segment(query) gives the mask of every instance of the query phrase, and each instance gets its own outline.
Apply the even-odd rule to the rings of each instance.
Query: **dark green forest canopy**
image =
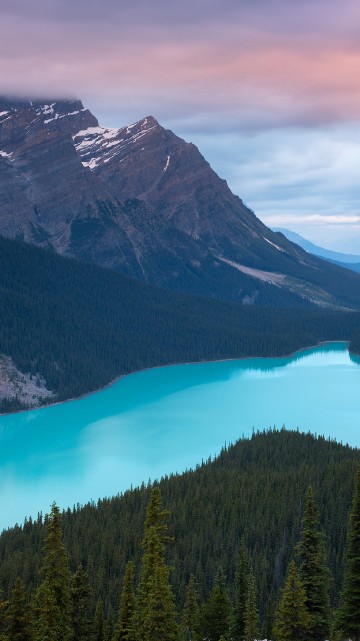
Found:
[[[320,528],[324,533],[333,581],[331,593],[332,605],[337,605],[341,586],[347,528],[356,468],[360,460],[360,450],[318,437],[293,431],[270,430],[241,440],[234,445],[224,449],[216,459],[199,465],[196,470],[162,479],[159,483],[164,504],[171,511],[171,534],[175,541],[169,548],[168,562],[173,569],[171,579],[177,600],[181,607],[186,584],[191,574],[196,575],[202,601],[208,596],[221,565],[228,585],[232,594],[240,544],[243,540],[250,553],[259,601],[260,618],[263,618],[269,595],[276,601],[296,545],[299,539],[308,486],[312,486],[319,511]],[[93,595],[93,608],[99,598],[116,610],[119,605],[119,595],[127,561],[135,561],[135,573],[138,577],[146,505],[149,501],[151,485],[144,485],[122,495],[65,511],[62,519],[65,545],[69,553],[71,570],[76,571],[80,563],[89,574]],[[11,591],[17,576],[22,576],[30,593],[39,585],[39,571],[42,561],[42,547],[45,534],[44,520],[40,514],[38,519],[5,531],[0,537],[0,585],[6,597]]]
[[[43,375],[49,388],[55,392],[59,401],[101,388],[120,375],[144,368],[173,363],[231,358],[286,355],[301,348],[328,340],[349,340],[353,351],[360,354],[360,314],[304,309],[288,309],[246,306],[166,291],[103,268],[65,258],[20,242],[0,238],[0,353],[11,356],[20,371]],[[4,403],[3,411],[20,408]]]

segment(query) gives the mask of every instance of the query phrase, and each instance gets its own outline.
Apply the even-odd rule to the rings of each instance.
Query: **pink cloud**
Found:
[[[355,25],[360,16],[358,4],[350,0],[340,5],[333,1],[313,3],[306,0],[298,5],[282,1],[224,2],[199,0],[194,4],[187,1],[181,7],[159,0],[150,5],[142,0],[123,7],[121,3],[108,0],[100,6],[94,0],[72,4],[55,0],[26,2],[18,0],[3,11],[0,27],[1,92],[34,94],[77,95],[91,100],[100,92],[116,104],[142,102],[145,106],[158,103],[185,114],[223,110],[225,114],[238,112],[239,122],[249,125],[309,124],[358,118],[360,103],[360,91],[357,85],[360,68],[360,46],[355,37]]]

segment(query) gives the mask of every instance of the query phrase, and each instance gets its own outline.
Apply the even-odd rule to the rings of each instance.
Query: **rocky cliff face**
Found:
[[[360,306],[360,278],[324,263],[265,226],[259,220],[214,172],[195,146],[184,141],[163,127],[151,116],[126,127],[111,129],[100,126],[96,118],[78,101],[57,100],[35,101],[0,98],[0,234],[51,248],[60,253],[96,262],[162,286],[250,303],[257,302],[281,305],[319,305],[334,307],[356,308]]]

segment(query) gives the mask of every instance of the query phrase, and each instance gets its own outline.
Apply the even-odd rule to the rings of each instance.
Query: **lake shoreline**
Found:
[[[273,356],[256,356],[252,355],[233,358],[214,359],[206,360],[178,362],[152,366],[132,371],[125,374],[121,374],[102,387],[96,389],[82,394],[80,396],[53,402],[54,403],[45,403],[18,410],[8,412],[0,413],[0,416],[6,416],[23,413],[39,409],[43,409],[52,407],[67,403],[76,402],[105,390],[111,387],[124,378],[140,373],[157,369],[169,367],[191,365],[241,361],[257,358],[258,360],[290,358],[299,353],[319,347],[323,345],[342,343],[350,345],[350,341],[344,340],[332,340],[330,341],[322,341],[317,344],[303,347],[288,354]],[[353,356],[360,356],[354,353]]]

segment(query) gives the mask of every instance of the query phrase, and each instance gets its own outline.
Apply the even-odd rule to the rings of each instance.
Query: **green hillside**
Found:
[[[25,244],[0,238],[0,352],[11,357],[22,372],[39,373],[45,378],[48,388],[55,392],[57,400],[67,399],[100,388],[118,376],[139,369],[163,364],[262,355],[284,355],[325,340],[352,340],[355,351],[360,351],[360,314],[245,306],[187,295],[175,294],[102,268],[56,255]],[[3,403],[3,411],[20,408],[16,401],[11,404]]]
[[[307,489],[311,484],[319,510],[320,526],[325,535],[327,554],[332,577],[331,592],[332,606],[337,605],[341,583],[347,527],[356,467],[360,462],[360,451],[319,437],[281,430],[255,434],[249,439],[243,439],[225,450],[213,461],[207,461],[193,471],[163,479],[160,484],[164,503],[171,513],[171,533],[174,537],[168,560],[172,568],[171,579],[179,608],[183,602],[185,586],[192,572],[196,577],[202,602],[207,598],[218,570],[222,566],[229,593],[233,599],[235,571],[241,540],[246,544],[254,568],[260,616],[263,622],[269,597],[275,605],[299,536]],[[80,563],[89,574],[94,608],[98,598],[102,598],[106,611],[110,604],[117,611],[126,561],[133,560],[138,573],[145,510],[150,494],[150,486],[143,486],[120,496],[66,511],[63,518],[64,539],[73,572]],[[22,576],[30,594],[38,584],[45,528],[41,514],[37,521],[5,531],[0,537],[0,585],[8,596],[17,576]]]

